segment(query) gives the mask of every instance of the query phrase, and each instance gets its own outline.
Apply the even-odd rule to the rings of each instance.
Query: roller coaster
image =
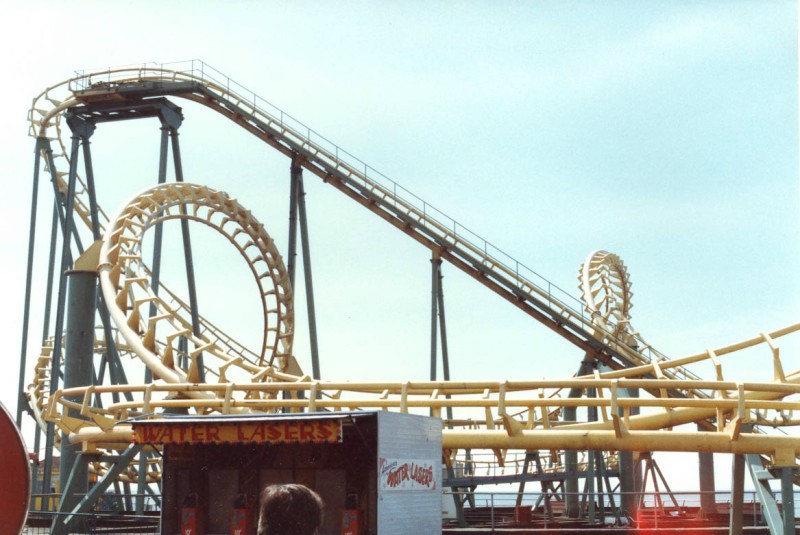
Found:
[[[661,451],[734,454],[733,500],[730,518],[731,533],[741,532],[744,466],[753,474],[766,521],[772,533],[794,533],[794,512],[788,506],[797,477],[800,436],[786,431],[799,423],[800,370],[788,370],[779,344],[800,332],[800,322],[768,332],[757,332],[729,345],[670,359],[646,342],[631,324],[631,280],[622,259],[606,250],[590,253],[578,271],[580,298],[574,297],[286,113],[199,60],[170,64],[147,64],[83,73],[50,87],[34,98],[29,117],[35,152],[17,426],[27,412],[37,423],[36,448],[45,439],[42,486],[50,488],[55,450],[61,449],[61,469],[65,471],[67,449],[88,460],[98,480],[82,502],[61,502],[65,511],[86,511],[109,485],[138,485],[140,494],[151,493],[161,474],[155,456],[131,445],[131,421],[177,412],[197,415],[372,410],[425,414],[443,418],[443,461],[462,525],[465,500],[458,493],[484,483],[540,481],[543,493],[563,502],[565,519],[586,515],[578,502],[580,478],[612,496],[609,476],[618,478],[621,492],[643,491],[635,476],[639,461]],[[303,371],[293,351],[295,267],[299,223],[304,258],[308,258],[303,173],[311,173],[432,252],[432,375],[430,381],[352,382],[320,378],[310,265],[304,261],[313,371]],[[437,332],[444,336],[443,297],[438,275],[445,261],[575,346],[584,357],[574,377],[547,380],[451,381],[446,360],[443,381],[436,378]],[[177,134],[183,118],[178,99],[193,101],[222,115],[291,160],[290,222],[287,263],[270,235],[251,210],[223,191],[184,181]],[[259,348],[246,347],[198,312],[189,224],[203,224],[225,238],[245,263],[258,289],[262,334]],[[89,140],[99,123],[158,117],[162,126],[158,184],[134,195],[110,218],[97,200]],[[41,173],[50,177],[54,202],[42,343],[28,376],[29,332]],[[189,298],[185,300],[161,281],[162,224],[180,221]],[[722,361],[730,355],[756,349],[773,372],[772,382],[726,381]],[[66,293],[74,274],[87,274],[88,307],[71,315]],[[92,335],[79,341],[92,358],[85,370],[71,360],[70,323]],[[509,468],[509,477],[482,480],[475,460],[479,451],[491,452],[492,462]],[[689,370],[698,363],[714,366],[716,377],[706,380]],[[130,370],[146,370],[148,380],[138,385],[129,381]],[[166,182],[171,145],[176,182]],[[151,232],[153,258],[146,261],[145,235]],[[772,492],[768,480],[780,480],[781,492]],[[623,504],[629,514],[637,506],[635,497]]]

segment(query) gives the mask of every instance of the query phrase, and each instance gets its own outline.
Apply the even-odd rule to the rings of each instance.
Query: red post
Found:
[[[248,520],[247,509],[243,508],[235,508],[232,510],[230,535],[247,535],[248,531]]]
[[[193,507],[181,508],[181,535],[204,535],[201,529],[200,513],[198,509]]]
[[[359,535],[359,531],[358,510],[354,509],[346,509],[342,511],[341,535]]]

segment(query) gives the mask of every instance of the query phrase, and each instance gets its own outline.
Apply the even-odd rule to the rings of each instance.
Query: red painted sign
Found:
[[[342,429],[340,420],[291,420],[293,421],[218,422],[180,422],[158,421],[139,422],[134,424],[134,440],[138,443],[175,444],[273,443],[338,443],[342,441]]]
[[[382,490],[400,490],[404,491],[425,490],[433,490],[437,489],[435,468],[433,462],[425,460],[388,459],[381,457],[379,461],[379,485]]]
[[[12,533],[20,533],[24,526],[28,512],[31,488],[31,477],[28,452],[13,419],[4,406],[0,402],[0,471],[3,481],[0,485],[0,517],[3,526],[3,532]]]

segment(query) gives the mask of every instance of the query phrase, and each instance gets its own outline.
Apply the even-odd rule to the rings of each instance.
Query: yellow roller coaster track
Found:
[[[780,427],[798,424],[792,412],[799,409],[800,371],[785,373],[777,340],[800,330],[800,323],[733,344],[672,360],[652,349],[630,326],[630,284],[620,259],[604,251],[589,256],[580,273],[586,307],[420,199],[289,116],[201,62],[195,61],[181,64],[136,66],[83,74],[49,88],[34,99],[30,113],[31,135],[57,142],[52,159],[44,158],[62,193],[67,190],[61,163],[69,160],[61,135],[61,113],[79,105],[157,95],[187,98],[219,112],[435,252],[588,353],[614,369],[591,376],[549,381],[351,383],[311,380],[301,372],[292,356],[293,315],[292,292],[281,257],[263,226],[244,207],[223,192],[190,183],[167,184],[148,189],[130,200],[112,220],[99,210],[104,235],[98,269],[103,296],[122,339],[117,344],[143,362],[154,373],[155,383],[144,385],[88,386],[49,394],[52,342],[43,348],[28,393],[41,426],[51,421],[86,449],[123,447],[130,443],[130,418],[157,417],[162,409],[183,408],[201,414],[218,413],[373,409],[441,415],[444,407],[458,408],[462,417],[445,421],[444,446],[449,455],[462,448],[493,449],[501,460],[506,450],[558,450],[565,449],[758,453],[771,456],[775,464],[793,464],[800,451],[800,437],[740,430],[743,424]],[[260,352],[249,351],[203,318],[201,335],[192,333],[187,304],[163,287],[155,293],[140,251],[143,232],[167,219],[187,219],[207,225],[224,235],[246,262],[258,285],[264,318],[264,338]],[[760,345],[765,345],[764,359],[775,370],[773,383],[725,382],[720,357]],[[563,422],[558,417],[566,407],[596,407],[601,417],[597,422]],[[89,189],[80,178],[74,205],[79,218],[90,227]],[[716,368],[716,380],[704,381],[685,367],[706,360]],[[565,389],[594,389],[596,397],[567,398]],[[707,431],[674,431],[674,426],[703,421]],[[184,352],[176,344],[180,336],[189,339],[194,349]],[[629,397],[628,389],[643,389],[653,397]],[[199,383],[200,354],[208,382]],[[123,401],[109,397],[124,393],[129,396]]]

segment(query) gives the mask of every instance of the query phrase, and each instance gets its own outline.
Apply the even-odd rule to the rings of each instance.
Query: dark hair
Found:
[[[258,535],[314,535],[322,520],[323,503],[319,495],[312,490],[302,485],[294,484],[268,485],[261,493],[259,510]]]

